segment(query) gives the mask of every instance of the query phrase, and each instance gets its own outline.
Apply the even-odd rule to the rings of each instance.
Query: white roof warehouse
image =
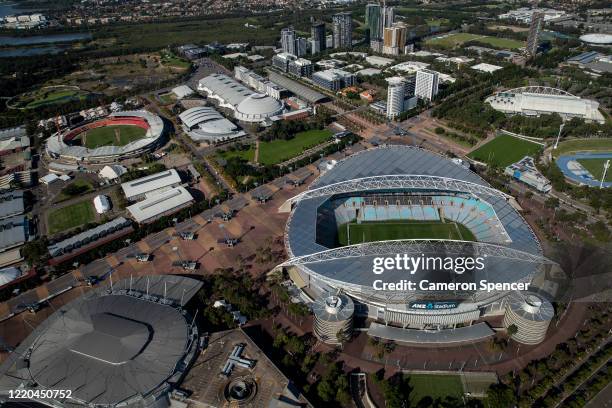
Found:
[[[121,186],[127,200],[132,201],[136,201],[146,197],[144,196],[152,191],[168,189],[180,185],[181,181],[180,177],[175,169],[170,169],[124,183]]]
[[[161,191],[155,191],[146,194],[146,198],[142,201],[127,207],[127,209],[136,222],[141,223],[146,223],[151,222],[165,215],[171,214],[183,208],[190,206],[194,200],[190,193],[184,187],[180,186]]]

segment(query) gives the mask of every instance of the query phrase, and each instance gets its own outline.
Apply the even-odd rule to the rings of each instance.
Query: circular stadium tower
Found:
[[[105,118],[59,132],[51,136],[46,143],[45,152],[52,159],[72,163],[109,163],[140,155],[157,147],[160,143],[164,130],[163,120],[159,116],[144,110],[138,111],[114,112]]]
[[[285,244],[290,259],[283,264],[298,287],[315,299],[340,291],[350,297],[355,303],[355,314],[375,319],[394,326],[417,329],[443,329],[470,324],[484,316],[504,314],[505,298],[510,294],[527,288],[535,274],[551,262],[543,257],[540,243],[526,222],[511,204],[509,196],[492,188],[476,174],[444,157],[418,148],[399,146],[387,146],[361,152],[343,160],[324,173],[304,192],[287,201],[279,210],[292,212],[286,226]]]

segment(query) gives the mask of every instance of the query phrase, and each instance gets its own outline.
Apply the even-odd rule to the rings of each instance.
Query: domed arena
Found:
[[[144,110],[112,113],[106,118],[68,129],[52,135],[46,142],[45,151],[48,156],[53,159],[70,163],[109,163],[140,155],[145,152],[153,150],[161,141],[164,130],[164,122],[159,116]]]
[[[112,407],[169,407],[170,403],[166,396],[192,363],[197,347],[198,330],[183,307],[203,284],[191,278],[168,275],[155,275],[118,281],[113,285],[92,290],[57,310],[31,333],[0,366],[0,397],[8,394],[10,390],[28,388],[30,392],[26,400],[21,401],[26,407],[38,401],[53,406]],[[65,390],[61,394],[49,390]]]
[[[527,296],[533,277],[555,264],[544,257],[539,241],[517,210],[513,198],[491,187],[475,173],[447,158],[419,148],[403,146],[386,146],[361,152],[344,159],[322,174],[307,190],[285,202],[279,211],[291,212],[285,231],[285,246],[290,259],[282,265],[296,285],[315,301],[343,292],[353,300],[355,314],[416,334],[411,340],[425,342],[424,331],[464,330],[458,337],[469,341],[488,332],[475,323],[489,316],[504,316],[509,295]]]

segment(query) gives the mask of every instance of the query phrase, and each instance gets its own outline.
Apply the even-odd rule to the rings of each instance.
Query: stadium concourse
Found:
[[[513,198],[492,188],[476,174],[447,158],[419,148],[400,146],[386,146],[360,152],[341,161],[325,172],[305,191],[293,197],[280,207],[280,212],[292,211],[286,226],[285,244],[289,259],[279,266],[285,269],[304,297],[315,303],[342,292],[354,301],[354,314],[375,320],[370,327],[371,335],[406,343],[458,344],[490,337],[495,333],[485,322],[489,317],[497,321],[506,314],[506,324],[520,326],[520,334],[513,336],[518,342],[535,344],[543,340],[552,316],[550,300],[525,289],[538,290],[532,285],[533,278],[557,266],[544,257],[539,241],[527,223],[516,210]],[[328,328],[323,328],[328,339],[336,339]]]
[[[50,159],[68,163],[110,163],[131,157],[138,156],[145,152],[153,150],[160,142],[164,133],[164,123],[160,116],[144,110],[112,113],[106,118],[61,131],[49,137],[44,150]],[[88,140],[95,137],[97,140]]]

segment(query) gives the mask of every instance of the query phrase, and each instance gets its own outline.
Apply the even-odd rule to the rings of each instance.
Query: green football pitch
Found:
[[[418,374],[409,374],[409,384],[413,388],[410,394],[410,399],[413,406],[420,406],[422,402],[424,407],[430,405],[424,402],[438,399],[443,400],[448,397],[457,399],[461,399],[463,395],[463,387],[461,379],[458,375],[440,375]]]
[[[143,138],[146,134],[146,130],[138,126],[126,125],[112,125],[91,129],[80,136],[84,146],[88,148],[95,148],[103,146],[123,146],[136,140]]]
[[[341,246],[357,244],[367,242],[406,239],[449,239],[471,241],[477,241],[474,235],[468,228],[461,224],[450,221],[443,222],[439,221],[393,220],[386,221],[364,222],[360,223],[352,222],[340,225],[338,231],[338,241]]]

